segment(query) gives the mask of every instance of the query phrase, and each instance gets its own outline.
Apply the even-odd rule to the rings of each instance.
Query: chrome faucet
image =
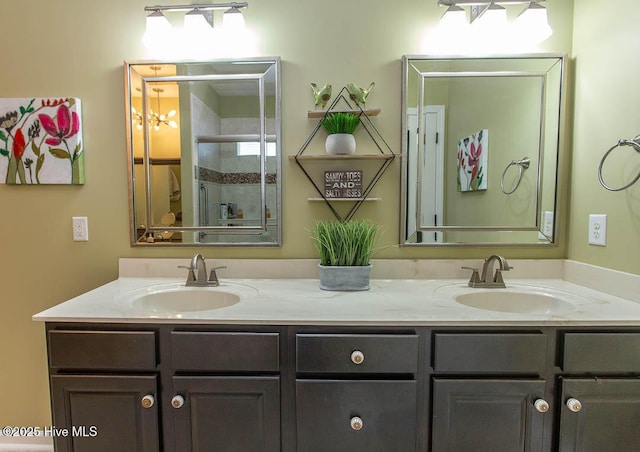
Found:
[[[468,284],[469,287],[480,288],[506,288],[502,275],[502,271],[508,271],[512,268],[504,257],[494,254],[485,259],[484,262],[481,275],[479,273],[477,268],[461,267],[465,269],[472,270],[472,274]],[[499,263],[499,268],[493,272],[494,265],[496,261]]]
[[[207,277],[207,270],[205,260],[201,254],[197,253],[192,258],[190,266],[179,266],[179,268],[184,268],[189,270],[185,285],[188,287],[192,286],[203,287],[210,286],[215,287],[220,285],[216,272],[216,270],[227,268],[224,266],[219,266],[211,270],[209,277]]]

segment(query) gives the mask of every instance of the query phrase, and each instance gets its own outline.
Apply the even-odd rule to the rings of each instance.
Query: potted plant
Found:
[[[360,119],[359,115],[351,112],[336,112],[326,114],[321,121],[322,126],[328,135],[325,144],[325,149],[328,154],[341,155],[349,155],[355,153],[356,146],[356,142],[353,134],[355,130],[360,123]]]
[[[370,260],[381,234],[381,227],[372,223],[368,220],[332,221],[317,221],[314,228],[311,232],[311,237],[320,256],[319,270],[320,280],[320,288],[324,290],[342,290],[346,291],[365,290],[369,289],[370,274],[372,266]]]

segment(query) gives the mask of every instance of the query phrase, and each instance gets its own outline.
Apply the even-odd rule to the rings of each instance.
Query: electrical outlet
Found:
[[[88,241],[88,221],[87,217],[72,217],[73,239],[75,241]]]
[[[554,221],[554,211],[544,211],[543,216],[543,223],[542,228],[543,234],[547,237],[553,237]]]
[[[599,214],[589,214],[589,230],[588,243],[592,245],[602,246],[606,246],[606,237],[607,215]]]
[[[545,241],[549,241],[547,240],[553,239],[554,223],[554,211],[543,211],[542,215],[542,219],[540,228],[541,228],[538,232],[538,240]]]

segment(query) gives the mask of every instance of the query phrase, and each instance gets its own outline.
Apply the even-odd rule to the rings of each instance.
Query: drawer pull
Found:
[[[582,405],[580,401],[574,398],[571,398],[567,400],[566,405],[570,411],[574,412],[576,413],[581,411],[582,407]]]
[[[363,420],[359,417],[355,416],[351,418],[350,423],[351,427],[354,431],[358,431],[362,429],[363,427]]]
[[[542,413],[546,413],[549,409],[549,404],[546,400],[542,399],[538,399],[534,401],[534,406],[538,412]]]
[[[351,353],[351,360],[354,364],[359,365],[363,363],[365,358],[363,353],[361,351],[357,350]]]
[[[153,395],[148,394],[144,396],[141,400],[141,404],[143,408],[147,409],[153,407],[155,400]]]
[[[180,395],[175,395],[171,400],[171,405],[176,409],[177,409],[181,408],[184,404],[184,398]]]

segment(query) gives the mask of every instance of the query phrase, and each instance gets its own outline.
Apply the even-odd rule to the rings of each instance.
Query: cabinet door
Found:
[[[52,375],[51,380],[53,423],[57,429],[67,429],[68,436],[55,435],[54,439],[56,452],[101,452],[124,451],[157,452],[159,448],[158,413],[156,399],[156,376]]]
[[[280,384],[279,377],[219,377],[197,376],[174,376],[173,381],[173,393],[171,402],[175,428],[176,450],[195,452],[205,451],[226,452],[280,452]]]
[[[308,380],[298,379],[296,383],[297,443],[297,452],[411,452],[416,450],[416,435],[417,398],[415,381],[382,381]]]
[[[543,414],[536,409],[534,403],[545,394],[545,382],[541,380],[489,379],[478,380],[460,379],[442,379],[436,378],[433,385],[433,415],[432,452],[492,452],[541,451],[543,443]]]
[[[560,451],[601,452],[623,452],[640,450],[640,380],[636,379],[562,379],[562,401],[560,432]],[[572,399],[580,403],[568,403]]]

